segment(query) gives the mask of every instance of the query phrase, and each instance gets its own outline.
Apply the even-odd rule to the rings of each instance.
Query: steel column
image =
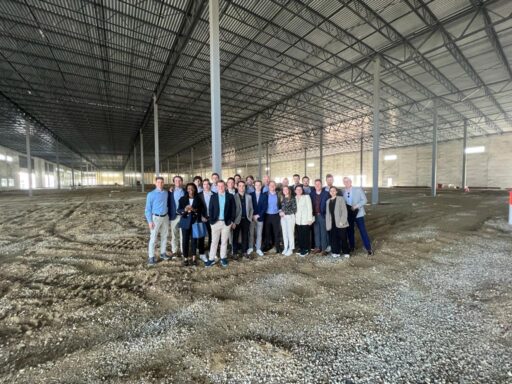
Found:
[[[222,178],[222,154],[221,131],[221,110],[220,87],[220,63],[219,32],[219,0],[209,0],[209,15],[210,37],[210,75],[211,79],[210,83],[211,93],[211,124],[212,146],[212,171],[218,173]]]
[[[380,56],[377,55],[374,60],[373,66],[374,84],[374,93],[373,134],[373,170],[372,168],[373,175],[372,198],[372,204],[374,205],[379,203],[379,191],[378,187],[379,177],[379,171],[380,129],[380,68]]]
[[[30,129],[29,125],[25,120],[26,138],[26,147],[27,161],[28,179],[29,193],[29,197],[32,197],[33,194],[32,189],[32,171],[31,152],[30,133]]]
[[[436,196],[437,178],[437,133],[438,128],[437,123],[438,118],[437,111],[437,102],[438,101],[434,100],[433,111],[433,129],[432,152],[432,160],[431,183],[431,194],[434,198]]]
[[[462,159],[462,189],[464,190],[466,186],[467,181],[466,177],[467,175],[467,167],[466,169],[467,163],[467,156],[466,152],[467,142],[467,136],[468,122],[466,118],[464,121],[464,134],[463,138]]]
[[[319,177],[322,181],[323,179],[323,146],[324,142],[323,137],[323,127],[320,131],[320,144],[319,153],[320,157],[319,162],[319,173],[320,173]]]
[[[304,148],[304,175],[302,176],[306,176],[307,174],[307,148]]]
[[[262,131],[260,117],[262,115],[258,115],[257,118],[258,141],[258,179],[261,180],[262,178]]]
[[[160,176],[160,169],[159,148],[159,141],[158,110],[158,106],[157,102],[156,95],[153,95],[153,99],[154,121],[154,131],[155,153],[155,175],[156,177]]]
[[[141,192],[145,192],[144,165],[144,157],[143,138],[143,134],[141,129],[140,131],[140,150],[141,156],[140,154],[141,162],[140,166],[141,168]]]
[[[363,187],[363,149],[364,139],[363,141],[363,136],[361,136],[360,143],[360,187]]]
[[[76,186],[75,185],[74,169],[74,168],[71,169],[72,173],[72,187]]]
[[[191,180],[194,176],[194,149],[195,148],[191,147],[191,166],[190,170]]]
[[[60,170],[60,156],[59,151],[60,153],[59,143],[60,142],[56,141],[56,151],[57,169],[57,186],[59,190],[61,189]]]
[[[137,149],[135,144],[134,147],[134,181],[134,185],[136,188],[137,176]]]
[[[268,144],[267,142],[266,149],[266,175],[269,175],[269,151]]]

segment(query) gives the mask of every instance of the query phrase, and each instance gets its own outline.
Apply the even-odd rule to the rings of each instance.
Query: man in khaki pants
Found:
[[[171,240],[172,256],[176,256],[180,251],[182,254],[181,235],[181,231],[179,227],[179,224],[181,216],[177,214],[177,210],[179,205],[179,199],[186,194],[182,186],[183,184],[183,180],[181,176],[174,176],[173,180],[174,186],[169,189],[168,202],[168,208],[170,225],[171,235]]]
[[[217,184],[217,194],[212,195],[209,204],[209,220],[211,225],[212,235],[212,240],[210,249],[209,260],[204,264],[207,268],[212,266],[215,262],[219,239],[221,242],[221,251],[220,249],[221,265],[224,268],[228,266],[227,253],[227,246],[230,232],[234,224],[236,209],[234,196],[231,194],[226,192],[224,181],[219,180]]]
[[[147,194],[146,206],[145,211],[145,215],[150,231],[150,240],[148,250],[148,265],[152,266],[156,264],[155,255],[155,244],[159,233],[161,242],[160,247],[160,259],[165,260],[169,259],[166,255],[167,240],[169,225],[169,220],[167,216],[167,212],[168,192],[163,189],[164,183],[164,179],[158,176],[155,180],[155,189]]]

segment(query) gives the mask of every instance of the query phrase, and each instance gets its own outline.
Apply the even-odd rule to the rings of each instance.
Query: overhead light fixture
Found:
[[[397,160],[397,155],[395,154],[391,155],[385,155],[384,158],[385,161],[390,161]]]
[[[314,167],[315,164],[313,163],[309,163],[308,162],[307,167]]]
[[[485,147],[483,146],[476,146],[474,147],[468,147],[465,149],[465,153],[468,154],[482,153],[485,152]]]

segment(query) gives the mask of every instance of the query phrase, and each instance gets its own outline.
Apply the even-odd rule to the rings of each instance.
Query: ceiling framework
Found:
[[[285,0],[220,0],[221,86],[223,160],[226,165],[257,163],[257,120],[261,128],[263,144],[268,147],[273,159],[290,158],[291,154],[318,151],[322,129],[326,154],[359,150],[362,136],[365,149],[371,149],[373,114],[373,58],[381,56],[381,147],[386,148],[430,143],[432,136],[432,106],[437,104],[439,141],[462,138],[463,120],[467,120],[471,137],[512,131],[512,71],[510,65],[512,50],[512,4],[507,0]],[[133,167],[133,147],[138,147],[139,131],[144,133],[145,164],[152,167],[154,151],[152,97],[156,94],[159,108],[161,162],[184,168],[190,163],[192,147],[196,164],[211,165],[208,0],[142,0],[137,2],[118,0],[7,0],[0,2],[0,144],[24,152],[25,139],[21,128],[26,118],[35,128],[34,155],[54,161],[57,141],[61,144],[61,163],[78,167],[85,161],[105,170]]]

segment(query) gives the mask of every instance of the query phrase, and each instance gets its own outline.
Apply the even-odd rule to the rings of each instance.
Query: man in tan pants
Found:
[[[171,243],[171,247],[173,256],[177,256],[178,252],[182,253],[181,229],[179,228],[179,224],[181,216],[177,214],[177,210],[179,205],[179,199],[186,194],[182,186],[183,184],[183,180],[181,176],[174,176],[173,180],[174,186],[169,189],[168,202],[168,209],[170,225]]]

